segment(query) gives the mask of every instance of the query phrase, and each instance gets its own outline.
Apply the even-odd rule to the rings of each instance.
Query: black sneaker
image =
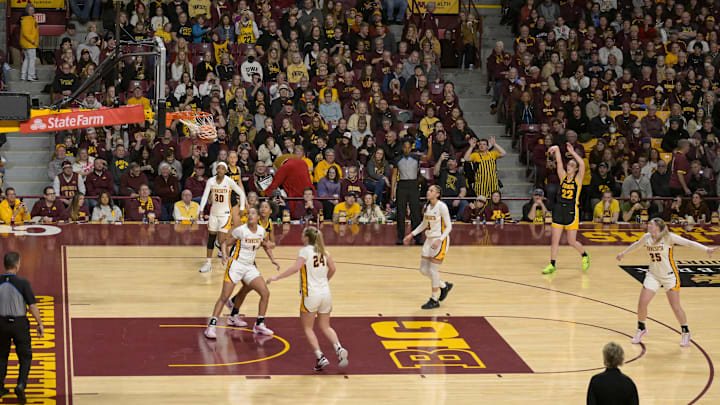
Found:
[[[314,371],[320,371],[330,364],[329,363],[329,362],[325,356],[324,356],[319,359],[317,359],[316,364],[314,367]]]
[[[432,298],[431,297],[428,301],[428,302],[421,306],[422,309],[432,309],[440,307],[440,305],[438,301]]]
[[[10,393],[10,390],[4,387],[2,388],[0,388],[0,397],[2,397]]]
[[[26,404],[27,400],[26,397],[25,388],[24,384],[23,386],[18,385],[14,390],[20,404]]]
[[[439,297],[439,301],[443,301],[447,296],[450,291],[453,287],[453,284],[449,282],[446,282],[446,286],[445,288],[441,288],[441,292]]]

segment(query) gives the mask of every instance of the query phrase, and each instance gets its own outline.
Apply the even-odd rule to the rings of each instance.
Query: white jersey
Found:
[[[232,191],[238,194],[239,198],[240,211],[244,210],[246,198],[243,190],[234,180],[227,176],[224,176],[222,181],[218,183],[216,175],[207,180],[201,202],[199,212],[203,212],[210,197],[211,205],[210,215],[215,216],[226,216],[231,214],[231,195]]]
[[[650,257],[650,261],[649,272],[661,278],[673,273],[677,274],[678,270],[673,255],[673,245],[690,246],[707,251],[708,248],[699,243],[686,239],[676,234],[670,233],[668,238],[658,243],[654,242],[650,234],[646,233],[638,242],[642,243],[645,247]]]
[[[308,245],[301,249],[298,256],[305,259],[305,264],[300,271],[300,292],[303,297],[325,295],[330,294],[328,279],[327,254],[325,256],[318,254],[315,250],[314,246]]]
[[[265,231],[261,226],[257,226],[255,233],[249,230],[247,223],[241,226],[236,228],[232,231],[232,237],[237,240],[233,249],[232,258],[235,261],[242,264],[250,265],[254,265],[257,250],[260,248],[265,237]]]
[[[452,228],[452,223],[448,207],[444,202],[439,201],[433,206],[427,204],[424,213],[423,221],[412,233],[414,236],[426,229],[426,237],[429,239],[444,239],[449,236]]]

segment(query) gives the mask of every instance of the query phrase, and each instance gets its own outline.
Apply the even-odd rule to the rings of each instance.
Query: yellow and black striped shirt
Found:
[[[474,189],[477,196],[483,195],[490,199],[492,192],[499,190],[499,185],[498,181],[496,160],[498,159],[499,154],[495,149],[482,154],[476,152],[471,154],[470,158],[471,162],[478,163],[477,169],[475,173],[475,180]]]

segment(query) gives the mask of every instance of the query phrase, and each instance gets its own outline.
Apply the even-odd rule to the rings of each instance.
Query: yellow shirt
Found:
[[[297,64],[292,64],[287,67],[287,78],[288,82],[296,84],[300,82],[300,81],[303,76],[309,79],[307,68],[305,64],[301,62]]]
[[[241,44],[255,44],[256,40],[255,36],[252,22],[250,22],[246,25],[239,24],[239,32],[237,36],[237,42]]]
[[[211,4],[210,0],[189,0],[188,7],[189,14],[192,19],[200,15],[203,15],[207,18],[211,18],[210,10]]]
[[[331,166],[335,167],[338,173],[338,178],[342,180],[342,170],[337,163],[333,163],[332,165],[328,164],[326,160],[322,160],[315,166],[314,173],[314,182],[319,182],[322,178],[326,176],[328,170]]]
[[[599,218],[602,218],[605,214],[604,205],[604,201],[599,201],[594,208],[593,217],[593,221]],[[620,210],[619,202],[617,200],[613,199],[610,204],[610,208],[607,214],[608,216],[612,217],[615,212],[619,212]]]
[[[168,43],[172,41],[172,37],[170,33],[166,32],[165,31],[161,29],[162,30],[155,31],[154,36],[157,36],[162,38],[165,43]]]
[[[425,117],[420,121],[419,126],[419,128],[422,133],[427,137],[434,131],[434,127],[435,123],[439,121],[439,118],[435,117],[431,118],[427,117]]]
[[[213,43],[215,59],[216,59],[216,63],[219,64],[222,62],[221,59],[222,55],[226,53],[230,54],[228,46],[228,42],[226,39],[224,42],[219,44],[217,43]],[[231,56],[231,60],[232,62],[232,58]]]
[[[25,15],[27,16],[22,17],[20,23],[20,34],[20,47],[23,49],[34,49],[38,48],[39,44],[39,31],[38,24],[33,16]]]
[[[190,208],[186,207],[185,203],[181,200],[174,204],[174,212],[175,220],[197,219],[199,211],[199,203],[192,201],[190,203]]]
[[[487,160],[497,160],[499,156],[499,152],[495,150],[493,150],[481,155],[480,153],[475,152],[471,154],[470,158],[471,162],[479,162]]]
[[[665,57],[665,65],[668,67],[672,67],[678,63],[678,56],[670,52],[668,52]]]
[[[303,161],[307,164],[311,181],[312,182],[314,183],[315,182],[314,177],[314,173],[313,169],[314,165],[312,161],[306,157],[302,157]]]
[[[337,214],[339,215],[343,210],[346,214],[346,218],[352,218],[361,213],[361,208],[359,204],[355,203],[348,208],[346,206],[346,202],[341,202],[335,206],[333,211],[333,215]]]
[[[128,99],[126,104],[129,105],[139,104],[143,105],[144,110],[149,110],[151,109],[149,99],[145,97],[135,98],[134,96]]]
[[[0,222],[3,222],[7,224],[11,223],[13,219],[12,214],[15,208],[21,203],[19,199],[15,199],[15,204],[11,208],[7,199],[0,202]],[[25,209],[20,209],[14,218],[14,223],[18,224],[24,221],[31,221],[30,213]]]

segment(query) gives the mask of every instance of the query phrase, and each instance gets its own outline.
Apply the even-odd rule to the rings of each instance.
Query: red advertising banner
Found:
[[[55,131],[84,128],[109,126],[123,124],[128,124],[144,122],[145,120],[144,110],[142,105],[137,104],[115,108],[104,108],[96,110],[82,111],[36,116],[27,121],[20,123],[20,133],[34,133]]]

